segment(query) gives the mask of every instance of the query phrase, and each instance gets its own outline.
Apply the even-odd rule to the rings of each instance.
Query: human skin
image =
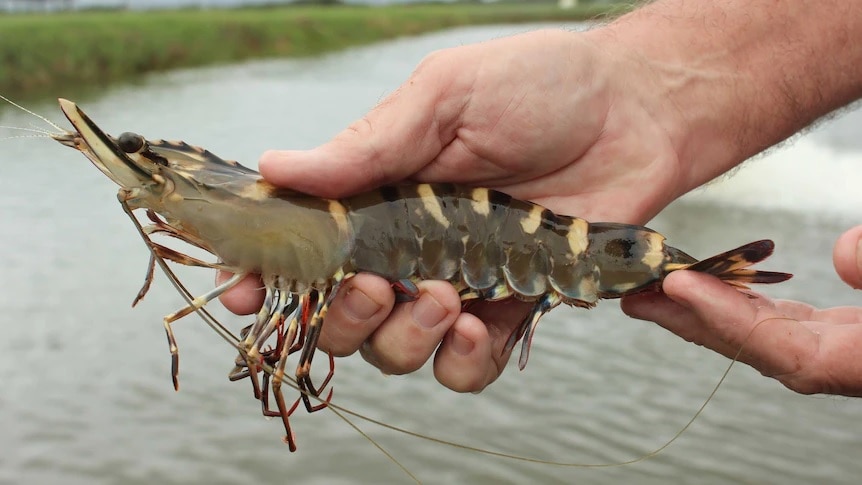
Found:
[[[260,171],[269,182],[323,197],[342,197],[396,181],[449,182],[490,187],[587,220],[643,224],[676,198],[795,133],[826,114],[862,96],[862,32],[862,1],[702,1],[667,0],[655,2],[602,27],[587,32],[541,31],[436,52],[426,57],[406,82],[378,106],[327,143],[310,151],[269,151],[260,159]],[[509,333],[519,324],[529,305],[517,302],[479,303],[462,313],[457,293],[447,282],[423,281],[417,301],[396,305],[388,281],[362,273],[343,285],[329,313],[319,346],[341,357],[360,350],[364,358],[385,372],[399,374],[416,371],[433,355],[435,376],[444,385],[456,391],[479,391],[499,377],[510,356],[502,350]],[[740,331],[776,314],[788,315],[804,323],[773,319],[760,325],[745,344],[744,361],[800,392],[834,392],[853,395],[862,393],[862,371],[852,369],[852,352],[841,353],[841,339],[854,337],[856,348],[862,348],[861,325],[829,325],[833,322],[862,322],[859,309],[816,312],[801,304],[748,299],[708,276],[679,272],[665,279],[663,293],[626,297],[622,308],[633,317],[652,320],[683,337],[730,356],[743,340]],[[849,283],[859,288],[858,229],[843,237],[836,247],[836,270]],[[221,298],[234,313],[251,313],[261,306],[260,283],[250,278]],[[788,364],[778,354],[789,349],[799,358]]]
[[[818,309],[804,303],[786,300],[772,300],[758,295],[754,299],[709,276],[693,272],[682,271],[668,275],[663,284],[663,293],[640,294],[625,298],[622,303],[623,310],[633,317],[653,321],[687,340],[714,350],[730,358],[739,356],[739,360],[750,365],[766,376],[773,377],[792,390],[806,394],[823,393],[862,397],[862,362],[859,357],[862,340],[862,308],[852,306]],[[862,289],[862,225],[843,233],[834,246],[833,258],[837,273],[850,287]]]

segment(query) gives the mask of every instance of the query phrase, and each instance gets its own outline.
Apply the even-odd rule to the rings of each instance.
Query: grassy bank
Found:
[[[49,15],[0,15],[0,93],[17,98],[49,93],[61,86],[84,85],[97,86],[128,79],[147,72],[256,58],[286,56],[306,56],[394,37],[412,35],[458,25],[522,22],[584,20],[607,14],[608,6],[586,6],[563,11],[550,4],[538,5],[496,4],[374,7],[345,6],[329,7],[308,6],[212,10],[74,12]]]

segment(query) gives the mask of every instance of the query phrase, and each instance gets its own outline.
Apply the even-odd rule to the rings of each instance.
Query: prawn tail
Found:
[[[748,289],[748,284],[768,284],[779,283],[789,279],[794,275],[787,273],[748,269],[748,267],[762,261],[771,255],[774,249],[774,243],[770,240],[759,240],[700,261],[684,265],[673,269],[681,269],[706,273],[715,276],[730,285],[740,289]]]

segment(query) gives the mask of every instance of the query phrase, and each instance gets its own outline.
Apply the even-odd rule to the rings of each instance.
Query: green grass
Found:
[[[167,69],[229,62],[252,58],[295,56],[307,56],[395,37],[412,35],[458,25],[547,21],[585,20],[608,14],[609,6],[586,6],[563,11],[550,4],[455,4],[376,7],[346,6],[297,6],[219,10],[125,11],[99,11],[63,13],[48,15],[0,15],[0,93],[17,98],[46,94],[63,87],[82,86],[100,87],[113,82],[132,79],[140,74]]]

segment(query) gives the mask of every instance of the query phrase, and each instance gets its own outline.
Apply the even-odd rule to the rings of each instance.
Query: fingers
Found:
[[[389,282],[383,278],[369,274],[358,274],[346,282],[339,291],[331,306],[321,333],[318,347],[340,357],[350,355],[357,351],[365,340],[386,320],[393,308],[395,300],[394,292]]]
[[[858,289],[862,289],[862,226],[857,226],[844,233],[836,242],[833,252],[833,261],[836,271],[843,281],[852,287]]]
[[[262,306],[265,294],[263,285],[258,275],[248,275],[236,285],[221,295],[219,299],[224,306],[230,311],[239,315],[247,315],[257,312]],[[220,285],[232,276],[232,274],[224,271],[217,271],[216,276],[216,285]]]
[[[416,300],[398,305],[388,318],[361,344],[360,351],[365,359],[387,374],[405,374],[419,369],[429,359],[454,323],[460,313],[461,307],[460,297],[454,287],[449,283],[440,281],[424,281],[418,285],[420,293]]]
[[[458,293],[449,283],[438,281],[426,281],[419,284],[420,295],[416,300],[393,307],[392,291],[385,280],[371,275],[362,274],[353,278],[341,291],[333,303],[321,336],[321,348],[340,356],[350,355],[358,349],[367,361],[387,374],[405,374],[419,369],[434,355],[434,373],[439,382],[450,389],[460,392],[478,392],[494,381],[503,371],[510,355],[502,351],[510,333],[521,323],[531,304],[515,301],[477,303],[472,310],[487,319],[488,325],[475,315],[461,312],[461,302]],[[358,302],[362,312],[347,310]]]
[[[469,313],[462,313],[446,336],[435,357],[434,366],[435,376],[440,383],[456,392],[479,392],[496,380],[503,372],[510,358],[512,351],[503,352],[510,334],[522,323],[533,304],[512,299],[496,302],[477,302],[470,306]]]
[[[347,282],[331,306],[321,337],[320,347],[338,356],[347,356],[360,349],[363,358],[386,374],[405,374],[419,369],[434,355],[434,373],[439,382],[450,389],[460,392],[478,392],[498,378],[511,355],[502,351],[510,334],[522,321],[531,304],[511,300],[493,303],[483,302],[470,308],[486,319],[488,325],[475,315],[461,312],[461,302],[458,293],[449,283],[438,281],[426,281],[419,284],[420,295],[416,300],[394,306],[394,295],[387,280],[371,275],[361,273]]]
[[[419,369],[435,354],[434,371],[439,383],[458,392],[479,392],[502,374],[511,352],[502,353],[510,334],[524,318],[531,304],[516,301],[482,302],[474,305],[474,311],[489,322],[488,327],[478,316],[461,312],[460,296],[451,284],[438,281],[426,281],[419,284],[420,295],[416,300],[395,306],[395,295],[388,280],[369,274],[357,274],[341,287],[328,312],[319,343],[321,349],[340,357],[350,355],[360,350],[365,359],[387,374],[405,374]],[[220,298],[225,307],[237,314],[250,314],[260,309],[264,295],[262,285],[257,277],[249,276]],[[230,277],[229,273],[218,272],[217,281],[223,281]]]
[[[268,151],[260,158],[259,167],[264,178],[276,185],[288,187],[322,197],[338,198],[409,177],[434,159],[455,136],[454,123],[467,100],[467,91],[456,80],[459,76],[449,75],[451,64],[434,60],[441,55],[433,55],[421,64],[408,81],[365,116],[337,135],[327,143],[310,151]]]
[[[444,339],[434,358],[434,374],[439,382],[450,389],[459,392],[479,392],[499,376],[500,371],[495,364],[491,341],[488,331],[484,323],[477,317],[469,313],[461,313]]]
[[[809,394],[819,393],[836,394],[858,397],[862,396],[862,359],[859,359],[859,351],[862,340],[862,320],[857,320],[857,325],[844,325],[830,326],[822,325],[819,351],[814,359],[802,368],[799,372],[779,377],[786,386],[800,393]]]
[[[733,358],[742,350],[739,359],[766,375],[776,377],[797,372],[814,359],[819,345],[818,336],[798,321],[779,312],[771,301],[765,298],[751,298],[711,276],[692,272],[683,272],[665,280],[668,284],[663,288],[670,298],[694,312],[704,329],[718,341],[716,349]],[[727,352],[728,347],[732,350],[732,355]]]
[[[623,306],[624,311],[633,317],[652,320],[686,339],[705,346],[733,359],[743,349],[739,359],[752,366],[765,375],[776,377],[796,373],[815,360],[819,345],[819,337],[807,327],[778,311],[772,302],[764,298],[751,298],[711,276],[693,272],[679,271],[668,276],[663,283],[663,290],[667,297],[656,296],[643,299],[627,299]]]

